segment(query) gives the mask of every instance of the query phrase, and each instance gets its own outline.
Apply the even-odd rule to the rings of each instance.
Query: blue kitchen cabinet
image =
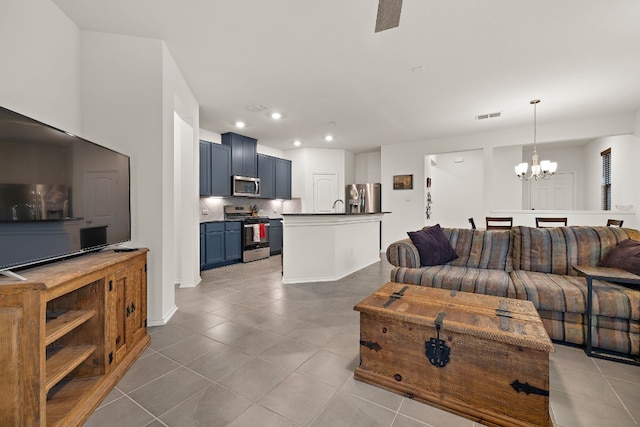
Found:
[[[236,175],[248,177],[258,177],[257,143],[256,139],[241,135],[232,132],[228,132],[221,135],[223,145],[228,145],[231,149],[231,175]]]
[[[209,196],[231,196],[231,158],[230,147],[224,145],[200,140],[199,163],[200,196],[206,197]]]
[[[225,231],[224,222],[211,222],[209,223],[205,223],[205,265],[220,263],[225,261]]]
[[[269,233],[270,245],[270,254],[273,255],[282,253],[283,243],[283,234],[282,219],[270,219],[270,229]]]
[[[231,196],[231,151],[229,147],[221,144],[211,143],[211,196]]]
[[[291,199],[291,166],[292,164],[290,160],[283,159],[279,158],[275,158],[275,199]]]
[[[239,261],[242,257],[242,249],[241,226],[241,221],[225,221],[225,261]]]
[[[268,155],[258,154],[258,176],[260,179],[260,198],[271,199],[276,198],[276,158]]]
[[[211,143],[206,141],[200,141],[199,148],[199,178],[200,196],[211,196]]]
[[[242,258],[242,228],[241,221],[223,221],[203,223],[200,224],[200,271],[219,267],[239,262]]]
[[[206,259],[205,258],[205,252],[206,248],[205,241],[205,224],[201,223],[200,226],[200,266],[201,270],[202,268],[205,264]]]

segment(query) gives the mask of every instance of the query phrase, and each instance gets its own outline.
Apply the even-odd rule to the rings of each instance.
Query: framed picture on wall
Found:
[[[393,189],[396,190],[412,189],[413,187],[413,175],[396,175],[394,176],[393,177]]]

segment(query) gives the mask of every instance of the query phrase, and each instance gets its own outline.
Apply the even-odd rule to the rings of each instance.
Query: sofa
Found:
[[[628,239],[640,242],[640,231],[628,228],[579,226],[544,228],[517,226],[509,230],[478,230],[455,228],[441,228],[458,258],[440,265],[421,266],[419,250],[409,238],[393,242],[386,250],[387,259],[394,266],[390,275],[391,281],[402,283],[528,300],[534,304],[549,335],[552,340],[580,345],[586,344],[586,323],[587,288],[586,279],[573,270],[572,265],[597,266],[605,256],[621,242]],[[607,282],[593,281],[594,294],[593,311],[597,324],[597,330],[592,331],[592,346],[625,354],[639,355],[640,346],[640,291],[623,285]]]

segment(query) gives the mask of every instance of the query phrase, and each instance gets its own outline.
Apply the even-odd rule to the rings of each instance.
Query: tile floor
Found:
[[[176,289],[178,311],[167,325],[150,328],[152,343],[90,418],[85,426],[235,426],[285,427],[292,426],[360,426],[409,427],[480,426],[472,421],[354,380],[352,373],[358,360],[359,344],[359,316],[351,307],[389,280],[390,265],[381,261],[336,282],[290,285],[281,284],[280,256],[247,264],[240,264],[203,272],[203,282],[195,289]],[[640,420],[640,368],[586,357],[580,349],[556,345],[556,352],[550,355],[550,402],[555,426],[639,426]]]

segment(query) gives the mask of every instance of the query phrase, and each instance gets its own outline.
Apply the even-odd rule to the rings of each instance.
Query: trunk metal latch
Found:
[[[425,350],[426,356],[432,365],[439,367],[444,367],[449,362],[450,348],[444,341],[440,339],[439,334],[443,323],[443,319],[446,314],[445,312],[440,312],[434,322],[436,330],[436,337],[431,337],[429,341],[425,341]]]

